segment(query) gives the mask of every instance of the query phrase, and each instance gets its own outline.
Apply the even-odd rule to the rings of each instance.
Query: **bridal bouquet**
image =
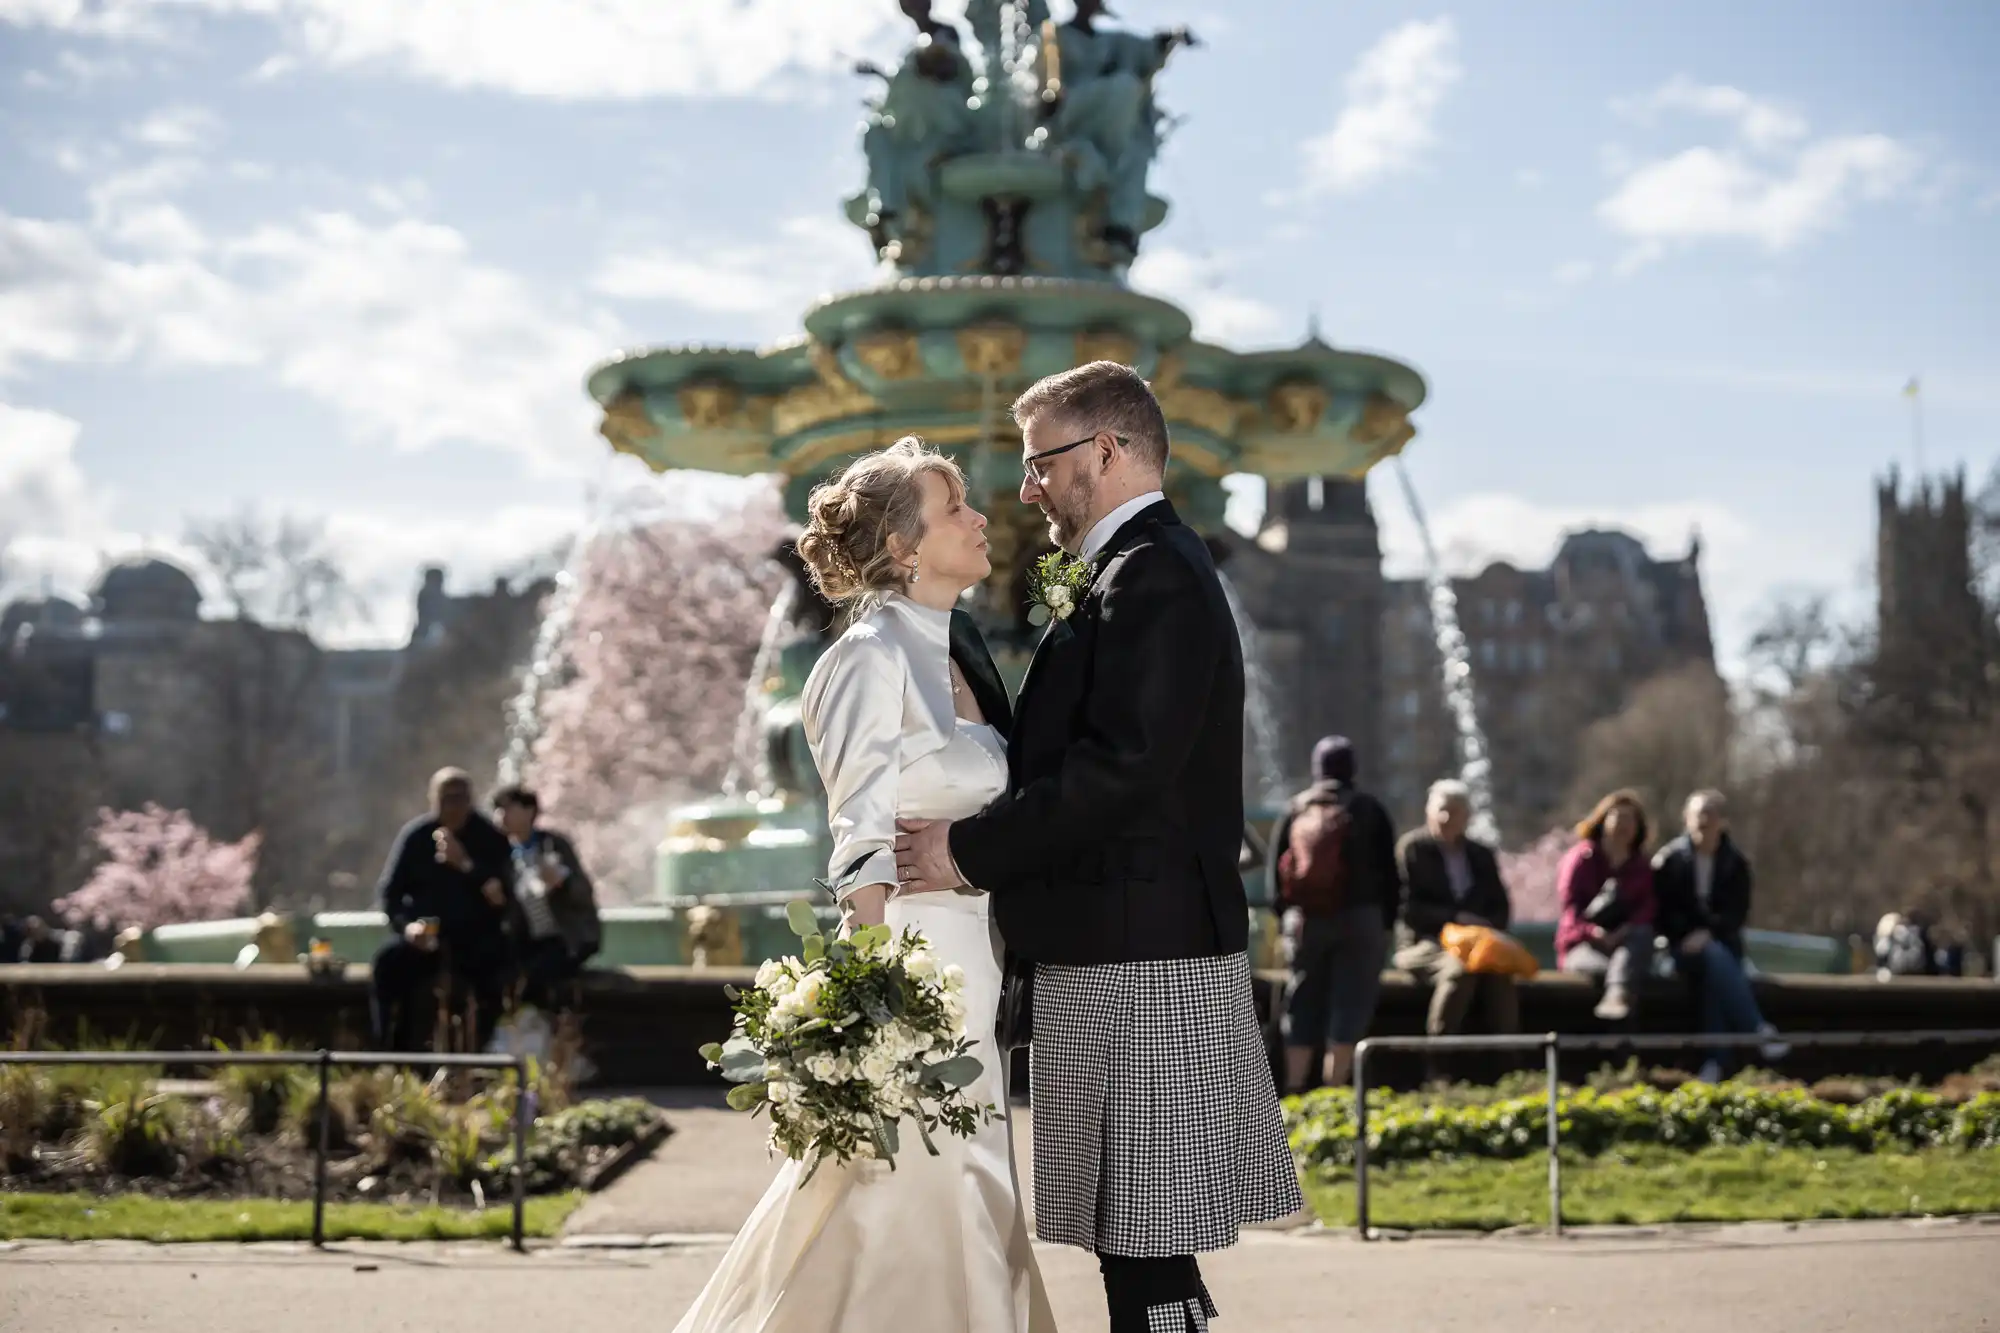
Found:
[[[829,1158],[844,1163],[854,1159],[894,1160],[900,1149],[899,1124],[908,1120],[931,1155],[938,1153],[930,1134],[938,1129],[966,1138],[1000,1112],[964,1091],[983,1071],[965,1033],[962,968],[941,963],[913,928],[897,936],[886,926],[861,927],[845,939],[823,937],[808,904],[794,901],[789,910],[790,925],[803,940],[800,954],[762,963],[752,989],[728,988],[736,1018],[730,1039],[702,1047],[702,1055],[732,1083],[728,1105],[754,1114],[770,1108],[771,1144],[795,1160],[810,1161],[805,1181]]]

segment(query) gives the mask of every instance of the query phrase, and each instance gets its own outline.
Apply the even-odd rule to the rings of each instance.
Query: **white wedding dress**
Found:
[[[1012,1150],[1010,1122],[1002,1118],[967,1139],[934,1133],[940,1156],[930,1157],[907,1128],[893,1173],[884,1163],[826,1164],[801,1188],[804,1166],[787,1159],[675,1333],[889,1333],[1053,1333],[1055,1325],[1031,1246]],[[957,718],[949,669],[949,616],[893,596],[829,647],[807,683],[802,702],[806,735],[826,788],[833,841],[832,877],[861,865],[848,887],[894,881],[895,818],[951,819],[976,813],[1006,788],[1006,746],[993,727]],[[1005,1073],[991,1043],[1003,970],[985,895],[941,893],[890,899],[886,923],[921,930],[941,960],[964,968],[967,1029],[986,1068],[970,1091],[1005,1112]]]

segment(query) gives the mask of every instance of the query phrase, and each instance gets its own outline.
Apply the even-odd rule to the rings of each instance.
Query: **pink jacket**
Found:
[[[1615,872],[1598,843],[1587,841],[1572,847],[1565,855],[1558,872],[1558,890],[1561,903],[1561,914],[1556,937],[1557,954],[1560,961],[1573,947],[1590,941],[1591,931],[1581,915]],[[1635,851],[1623,867],[1616,868],[1621,897],[1627,905],[1629,922],[1650,927],[1655,918],[1652,866],[1642,852]]]

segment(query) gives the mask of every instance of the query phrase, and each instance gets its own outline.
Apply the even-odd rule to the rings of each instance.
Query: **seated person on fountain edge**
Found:
[[[1511,903],[1493,847],[1469,835],[1471,792],[1464,782],[1447,778],[1432,784],[1427,798],[1425,826],[1402,837],[1396,848],[1402,890],[1403,918],[1395,964],[1433,986],[1425,1032],[1432,1036],[1459,1034],[1475,1006],[1493,1033],[1511,1034],[1519,1031],[1519,997],[1512,976],[1471,973],[1439,940],[1444,926],[1454,923],[1506,931],[1511,923]]]
[[[1741,1035],[1775,1032],[1765,1020],[1745,971],[1743,932],[1752,901],[1752,865],[1728,834],[1726,797],[1711,788],[1690,795],[1683,812],[1685,833],[1664,846],[1653,861],[1658,933],[1666,941],[1676,974],[1686,982],[1697,1005],[1702,1032]],[[1710,1052],[1697,1078],[1713,1083],[1741,1063],[1744,1051],[1718,1048]],[[1767,1040],[1760,1052],[1768,1060],[1782,1059],[1788,1049],[1781,1043]]]
[[[445,768],[434,775],[430,784],[431,811],[406,824],[390,853],[378,893],[394,937],[374,957],[371,1004],[375,1040],[383,1050],[420,1050],[439,1013],[434,991],[440,978],[449,982],[453,1017],[464,1018],[469,1002],[472,1023],[455,1039],[469,1050],[483,1050],[499,1016],[510,967],[506,925],[514,906],[509,884],[514,868],[507,837],[475,810],[471,781],[463,769]]]
[[[539,799],[531,789],[512,783],[496,792],[491,800],[496,818],[511,845],[515,907],[512,923],[519,969],[521,1003],[546,1011],[556,1007],[560,984],[574,978],[601,946],[601,928],[592,882],[585,872],[573,842],[561,832],[539,826]]]

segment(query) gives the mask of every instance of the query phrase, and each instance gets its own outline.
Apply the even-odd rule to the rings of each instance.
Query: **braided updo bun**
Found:
[[[915,436],[905,436],[889,447],[855,459],[839,477],[816,486],[808,498],[806,528],[796,545],[819,593],[834,604],[846,604],[901,588],[909,576],[891,545],[891,537],[899,538],[905,557],[919,545],[924,533],[922,477],[928,472],[943,475],[955,494],[963,495],[966,483],[959,466]]]

